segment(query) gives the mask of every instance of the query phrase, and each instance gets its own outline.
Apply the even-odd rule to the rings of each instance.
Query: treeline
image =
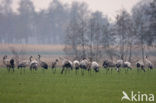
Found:
[[[61,44],[65,42],[61,39],[64,38],[64,32],[68,21],[70,17],[69,12],[70,10],[69,5],[63,4],[59,1],[57,0],[53,0],[49,5],[48,9],[37,12],[36,13],[35,8],[32,1],[30,0],[20,0],[19,3],[19,9],[18,7],[17,12],[12,11],[12,6],[13,0],[2,0],[0,6],[0,42],[3,43],[21,43],[26,44],[24,43],[35,44]]]
[[[94,12],[88,9],[88,5],[86,3],[74,2],[71,5],[62,3],[58,0],[53,0],[49,5],[48,9],[36,12],[32,0],[19,0],[19,8],[16,10],[19,12],[14,12],[11,7],[13,0],[2,0],[0,7],[0,43],[19,43],[28,44],[26,43],[33,44],[66,44],[64,50],[67,55],[71,55],[77,57],[84,57],[88,56],[93,57],[96,59],[101,57],[105,54],[112,60],[114,55],[124,59],[131,61],[132,53],[132,45],[140,45],[140,52],[144,60],[145,50],[145,45],[153,46],[156,42],[156,0],[143,0],[135,5],[132,10],[130,14],[124,9],[121,9],[119,13],[116,16],[115,21],[113,21],[101,12],[97,11]]]
[[[143,0],[134,6],[131,12],[131,14],[126,11],[125,9],[121,9],[119,13],[116,15],[116,19],[115,22],[110,22],[109,18],[105,15],[98,11],[94,12],[89,12],[88,8],[86,7],[88,6],[83,3],[76,3],[72,5],[71,9],[69,22],[66,31],[66,46],[64,50],[68,55],[72,55],[76,58],[91,57],[96,60],[99,60],[104,57],[113,60],[114,55],[116,58],[125,60],[132,61],[132,57],[134,49],[134,47],[132,51],[133,46],[139,47],[139,51],[140,57],[144,60],[145,55],[149,55],[145,52],[145,46],[152,46],[156,43],[155,38],[156,40],[156,1],[154,0]]]

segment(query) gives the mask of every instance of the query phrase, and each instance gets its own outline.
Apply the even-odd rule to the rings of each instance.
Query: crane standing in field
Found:
[[[153,69],[153,65],[151,61],[149,60],[147,56],[146,55],[144,63],[143,60],[138,60],[136,64],[136,65],[138,72],[141,67],[141,71],[142,69],[145,73],[145,69],[146,67],[151,70]]]
[[[76,75],[78,71],[80,66],[80,62],[78,60],[74,60],[73,63],[73,65],[76,71]]]
[[[34,70],[36,71],[38,68],[38,61],[36,59],[32,60],[33,57],[31,55],[29,59],[30,59],[30,69],[31,71]]]
[[[106,75],[110,69],[111,70],[111,74],[114,67],[116,67],[116,64],[110,61],[106,60],[103,62],[103,66],[106,70]]]
[[[57,59],[53,62],[52,63],[51,69],[52,67],[52,69],[56,68],[56,64],[57,65],[59,60]]]
[[[137,70],[138,72],[141,67],[141,71],[142,69],[145,73],[145,67],[144,69],[145,66],[143,62],[144,61],[138,60],[136,64]]]
[[[148,58],[148,56],[146,56],[145,61],[145,63],[148,69],[152,70],[153,68],[153,64],[152,63]]]
[[[52,67],[51,65],[52,70],[54,70],[53,74],[54,73],[56,73],[56,65],[58,64],[59,60],[57,58],[53,63],[52,61]]]
[[[99,67],[100,67],[98,63],[96,61],[92,61],[94,62],[91,62],[91,67],[95,72],[99,72]]]
[[[14,58],[8,59],[6,55],[3,57],[3,63],[7,68],[10,73],[10,69],[12,69],[14,73],[14,69],[15,64],[14,63],[14,59],[12,59]]]
[[[72,70],[73,69],[72,62],[69,60],[63,60],[62,64],[62,68],[61,73],[62,75],[65,69],[67,70],[71,69]]]
[[[86,58],[83,58],[80,62],[80,66],[82,75],[84,75],[84,70],[88,70],[88,73],[92,74],[91,73],[92,68],[95,72],[99,72],[99,65],[96,61],[92,61],[92,57],[91,59],[90,57],[88,61]]]
[[[132,69],[131,63],[129,61],[125,61],[124,62],[123,57],[120,57],[123,59],[117,60],[116,65],[117,71],[120,72],[120,67],[123,67],[125,70],[126,73],[128,71],[128,69]]]
[[[30,61],[31,63],[30,58],[32,57],[29,57],[29,60],[26,60],[20,61],[17,67],[18,69],[22,69],[23,68],[25,72],[25,68],[30,65]]]
[[[90,65],[89,61],[85,58],[83,58],[80,62],[81,74],[84,75],[84,70],[88,70],[89,72],[90,66]]]
[[[40,66],[44,69],[48,69],[48,64],[47,63],[40,60],[41,56],[39,54],[38,56],[38,61]]]

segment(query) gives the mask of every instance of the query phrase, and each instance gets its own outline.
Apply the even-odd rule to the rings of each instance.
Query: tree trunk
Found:
[[[83,28],[84,24],[82,20],[82,23],[81,33],[82,43],[82,57],[85,58],[86,57],[85,52],[85,44],[84,31],[84,26]]]
[[[142,57],[143,62],[145,65],[144,57],[145,53],[144,55],[144,48],[143,37],[141,39],[141,45]]]
[[[93,36],[92,27],[91,30],[91,38],[90,51],[90,57],[93,58]]]
[[[129,44],[129,62],[131,62],[132,54],[132,42],[131,44],[132,40]]]

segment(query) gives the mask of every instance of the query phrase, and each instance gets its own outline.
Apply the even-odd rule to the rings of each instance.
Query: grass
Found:
[[[118,73],[114,70],[112,74],[110,72],[106,75],[106,71],[102,69],[99,73],[92,73],[91,75],[87,73],[86,71],[84,76],[81,75],[80,70],[78,76],[77,74],[76,76],[74,71],[67,72],[66,74],[61,75],[60,73],[60,69],[57,69],[57,71],[54,75],[53,70],[49,69],[46,71],[42,71],[40,68],[38,71],[30,72],[28,68],[24,74],[24,71],[18,70],[16,69],[14,73],[12,72],[8,73],[6,69],[1,67],[0,72],[0,103],[121,103],[122,92],[123,90],[129,93],[133,91],[137,93],[139,91],[142,93],[148,93],[146,94],[152,93],[156,95],[156,70],[144,72],[139,72],[139,73],[135,70],[130,71],[126,74],[122,69],[122,73]],[[129,101],[124,100],[123,103],[127,103]]]

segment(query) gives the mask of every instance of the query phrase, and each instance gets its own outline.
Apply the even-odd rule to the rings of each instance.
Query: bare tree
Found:
[[[81,52],[82,50],[81,55],[83,58],[86,57],[86,52],[87,38],[87,27],[88,15],[89,17],[88,13],[89,13],[88,9],[88,5],[84,3],[83,2],[80,6],[79,11],[79,29],[78,27],[79,31],[79,34],[80,32],[79,38],[81,50]]]
[[[113,45],[114,47],[115,40],[114,33],[115,35],[114,31],[115,33],[114,24],[111,24],[106,16],[103,21],[104,21],[102,29],[102,37],[100,38],[102,38],[101,42],[103,50],[103,55],[106,54],[105,58],[108,58],[112,60],[113,62],[113,57],[115,53],[114,49]]]
[[[89,38],[88,36],[89,40],[90,54],[90,55],[93,59],[95,55],[95,58],[97,61],[100,56],[100,51],[101,53],[100,48],[101,41],[100,43],[102,34],[102,29],[104,24],[104,20],[102,12],[97,11],[92,13],[89,21],[88,26]]]
[[[70,13],[71,19],[70,17],[69,23],[66,30],[66,35],[65,39],[66,47],[70,48],[70,50],[68,50],[72,53],[71,54],[77,57],[79,56],[86,57],[86,51],[85,47],[86,49],[87,40],[86,35],[87,25],[88,9],[87,5],[84,3],[73,2]]]
[[[121,59],[124,61],[125,61],[127,57],[126,56],[126,52],[127,54],[126,49],[126,45],[128,42],[126,41],[129,41],[129,37],[131,37],[127,35],[130,35],[130,25],[131,27],[130,21],[130,17],[129,13],[125,10],[123,8],[123,11],[122,9],[118,15],[117,14],[116,21],[117,34],[119,38],[120,55]]]
[[[133,8],[133,13],[132,17],[133,15],[134,30],[135,36],[139,43],[138,45],[141,45],[141,53],[143,62],[144,62],[145,52],[145,45],[146,37],[145,39],[146,31],[145,27],[147,18],[145,14],[146,5],[142,5],[140,2],[138,5]]]

